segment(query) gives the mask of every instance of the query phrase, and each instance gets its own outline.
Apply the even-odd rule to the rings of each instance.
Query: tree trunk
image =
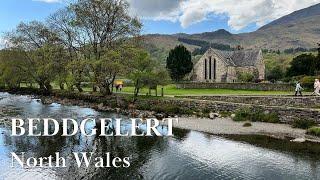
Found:
[[[59,86],[61,90],[62,90],[66,89],[64,88],[64,84],[62,83],[60,83]]]
[[[76,83],[75,85],[78,90],[80,93],[83,92],[83,88],[82,90],[81,85],[80,83]]]
[[[112,91],[111,91],[109,86],[107,85],[101,85],[103,86],[99,86],[101,94],[106,95],[104,96],[111,95],[112,95]]]
[[[95,84],[92,85],[92,90],[93,92],[97,92],[97,86],[96,88]]]

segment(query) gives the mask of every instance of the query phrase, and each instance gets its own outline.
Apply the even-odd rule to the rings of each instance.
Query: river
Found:
[[[0,130],[0,179],[82,179],[180,179],[184,180],[225,179],[291,179],[320,179],[320,161],[319,154],[293,151],[281,148],[266,147],[243,141],[211,135],[204,133],[186,130],[174,129],[175,137],[85,137],[80,134],[72,137],[66,137],[56,136],[48,138],[42,137],[11,137],[11,128],[1,123]],[[89,117],[97,118],[102,117],[127,118],[121,115],[112,113],[98,112],[92,109],[75,106],[66,106],[54,103],[47,105],[42,104],[41,100],[28,96],[14,95],[6,93],[0,93],[0,119],[14,117],[27,118],[36,117],[60,119],[70,117],[80,120]],[[92,152],[106,159],[106,152],[110,152],[113,157],[130,157],[130,168],[95,168],[94,166],[77,168],[72,157],[72,152]],[[11,168],[11,152],[19,153],[25,152],[27,157],[45,157],[60,152],[62,156],[68,159],[66,168],[53,168],[45,167],[23,168],[17,165]],[[89,123],[87,128],[91,129],[94,125]],[[166,131],[165,126],[161,131]]]

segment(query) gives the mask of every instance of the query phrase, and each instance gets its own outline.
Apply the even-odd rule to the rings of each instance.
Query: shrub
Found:
[[[300,82],[305,89],[309,89],[310,90],[314,88],[314,83],[315,79],[319,79],[320,77],[314,76],[305,76],[301,78],[300,81]]]
[[[242,82],[253,82],[255,78],[254,74],[246,72],[242,73],[240,73],[236,76],[238,76],[238,80]]]
[[[183,114],[183,110],[178,106],[170,104],[159,104],[157,105],[153,106],[155,107],[151,107],[151,110],[153,110],[158,113],[176,114]]]
[[[307,134],[314,135],[315,136],[319,136],[320,138],[320,127],[311,127],[313,128],[309,128],[307,132]]]
[[[280,119],[277,113],[272,113],[268,114],[264,114],[264,117],[262,122],[275,123],[280,123]]]
[[[311,127],[316,125],[317,124],[314,120],[302,119],[295,119],[292,124],[293,129],[294,128],[307,129]]]
[[[209,114],[211,112],[210,109],[206,108],[205,107],[202,111],[202,113],[207,114]]]
[[[251,116],[250,109],[246,108],[245,109],[241,109],[236,111],[235,116],[233,119],[235,121],[246,121],[251,120]]]
[[[277,113],[264,113],[261,109],[245,108],[237,111],[236,110],[235,116],[233,120],[236,121],[248,121],[259,122],[276,123],[280,123],[280,119]]]
[[[226,118],[226,117],[230,117],[232,113],[231,112],[223,111],[219,113],[221,116],[221,117]]]
[[[243,127],[251,127],[253,125],[249,122],[248,122],[244,124],[243,123]]]

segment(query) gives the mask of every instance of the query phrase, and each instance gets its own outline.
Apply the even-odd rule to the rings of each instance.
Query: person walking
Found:
[[[314,88],[315,89],[313,93],[312,94],[312,95],[316,95],[320,96],[320,83],[319,79],[315,79]]]
[[[296,83],[295,96],[298,96],[298,93],[301,97],[302,95],[302,91],[303,89],[300,83],[301,82],[298,82]]]

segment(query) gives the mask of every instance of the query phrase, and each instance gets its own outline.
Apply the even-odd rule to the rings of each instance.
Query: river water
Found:
[[[28,179],[32,180],[43,179],[154,179],[181,179],[185,180],[224,179],[306,179],[320,179],[320,160],[318,152],[290,151],[291,145],[287,145],[283,148],[271,147],[244,141],[230,139],[193,131],[174,129],[175,137],[84,137],[79,134],[69,138],[58,136],[48,138],[40,137],[11,137],[11,128],[2,124],[0,128],[0,179]],[[75,106],[65,106],[58,104],[43,105],[40,100],[25,96],[13,95],[6,93],[0,93],[0,118],[20,117],[25,118],[37,117],[58,119],[70,117],[80,120],[89,117],[102,117],[127,118],[117,114],[98,112],[92,109]],[[130,168],[95,168],[94,166],[78,168],[72,157],[72,152],[93,152],[99,156],[107,158],[105,153],[109,151],[112,157],[130,157]],[[68,158],[67,168],[54,168],[44,167],[22,168],[17,165],[11,168],[11,152],[20,153],[25,152],[27,157],[46,157],[60,152],[61,156]],[[87,129],[94,126],[89,123]],[[277,144],[284,144],[280,140]],[[165,127],[159,130],[165,131]]]

